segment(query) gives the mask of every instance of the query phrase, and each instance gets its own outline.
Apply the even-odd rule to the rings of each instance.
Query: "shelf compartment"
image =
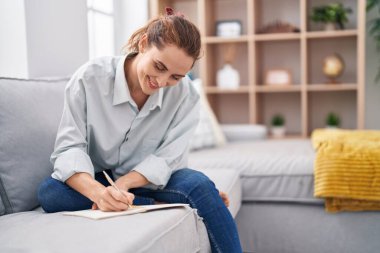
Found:
[[[357,54],[356,50],[357,46],[356,37],[343,37],[339,38],[331,38],[327,40],[318,40],[320,39],[313,40],[308,40],[307,45],[308,61],[307,82],[311,84],[320,84],[325,83],[327,85],[328,79],[323,73],[323,62],[324,58],[335,53],[339,54],[342,58],[345,64],[345,68],[341,76],[337,78],[337,81],[344,83],[357,83]]]
[[[262,34],[258,32],[265,26],[274,22],[278,20],[291,24],[300,29],[301,28],[300,13],[300,1],[288,0],[280,0],[282,1],[274,0],[255,0],[255,16],[254,14],[255,21],[255,34]]]
[[[348,14],[348,23],[345,23],[345,29],[349,30],[352,29],[357,29],[357,16],[358,18],[357,11],[358,1],[363,1],[361,0],[341,0],[343,1],[338,1],[336,2],[341,2],[345,8],[347,7],[351,8],[353,12],[350,14]],[[324,5],[331,4],[332,0],[307,0],[307,17],[313,16],[312,15],[312,8]],[[307,18],[307,27],[308,31],[323,31],[324,29],[324,25],[320,23],[316,23],[314,22],[309,18]]]
[[[256,60],[257,64],[256,73],[256,83],[261,84],[265,84],[265,75],[268,70],[275,69],[284,69],[289,70],[293,84],[301,84],[301,66],[300,62],[301,58],[300,53],[300,41],[286,40],[284,41],[261,41],[256,43]]]
[[[207,16],[206,21],[206,36],[216,36],[216,26],[217,22],[223,21],[227,21],[236,20],[240,21],[242,26],[241,34],[246,36],[247,32],[247,0],[225,0],[221,1],[215,0],[205,0],[205,12]]]
[[[210,104],[217,117],[218,121],[223,124],[249,124],[249,93],[244,94],[240,93],[228,94],[221,93],[223,94],[208,94],[207,96],[210,102]]]
[[[287,135],[295,135],[300,136],[302,135],[301,126],[301,93],[263,93],[257,94],[258,108],[258,123],[266,125],[270,129],[271,125],[271,121],[272,117],[276,114],[280,114],[284,116],[285,120],[286,131]]]
[[[235,69],[239,72],[240,78],[240,87],[244,87],[249,83],[248,78],[248,57],[247,59],[248,51],[248,43],[234,43],[232,44],[208,44],[205,46],[207,55],[206,56],[208,69],[207,72],[208,79],[204,86],[211,87],[217,87],[216,79],[218,70],[222,68],[225,63],[226,54],[232,47],[235,52],[233,58],[231,65]]]
[[[333,112],[339,115],[341,122],[341,128],[348,129],[355,129],[357,120],[357,111],[356,106],[357,96],[356,98],[357,93],[354,91],[332,91],[327,93],[325,92],[314,92],[308,93],[308,110],[309,120],[308,118],[309,126],[308,132],[310,135],[312,131],[317,128],[323,128],[327,126],[325,124],[328,113]]]

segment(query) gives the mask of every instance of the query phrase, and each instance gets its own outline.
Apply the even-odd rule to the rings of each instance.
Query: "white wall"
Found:
[[[87,8],[86,0],[66,0],[62,1],[50,0],[25,0],[26,20],[28,48],[29,77],[54,76],[66,76],[72,74],[77,68],[88,60],[88,51]]]
[[[0,76],[17,77],[24,78],[28,76],[27,45],[26,32],[25,11],[24,0],[6,0],[0,2]]]
[[[368,129],[380,129],[380,80],[376,84],[374,80],[376,76],[377,72],[380,67],[380,51],[376,51],[376,45],[373,39],[367,33],[366,40],[366,79],[365,106],[366,104],[365,113],[365,127]],[[373,10],[367,14],[367,22],[374,18],[378,18],[378,14],[377,10]]]
[[[117,55],[122,54],[122,50],[123,46],[127,43],[128,39],[133,32],[139,28],[145,25],[149,17],[148,8],[148,0],[114,0],[115,22],[115,50]]]
[[[0,0],[0,76],[27,78],[55,76],[66,76],[70,75],[81,65],[88,60],[88,41],[87,18],[87,9],[86,0]]]

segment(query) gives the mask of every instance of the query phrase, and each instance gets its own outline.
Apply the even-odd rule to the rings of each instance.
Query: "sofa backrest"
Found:
[[[38,206],[37,195],[37,189],[41,181],[52,173],[53,167],[49,160],[54,147],[55,139],[63,108],[63,97],[64,91],[68,78],[32,80],[5,78],[0,78],[0,200],[0,215],[31,210]]]

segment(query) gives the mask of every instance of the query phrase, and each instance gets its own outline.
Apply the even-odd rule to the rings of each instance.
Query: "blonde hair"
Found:
[[[171,44],[175,45],[179,48],[185,50],[185,52],[195,60],[199,59],[201,46],[200,32],[196,26],[181,14],[177,13],[175,15],[171,8],[166,8],[166,14],[150,20],[146,25],[133,33],[128,42],[124,47],[129,53],[139,52],[139,43],[143,35],[146,34],[148,46],[155,45],[158,49],[162,49],[167,44]]]

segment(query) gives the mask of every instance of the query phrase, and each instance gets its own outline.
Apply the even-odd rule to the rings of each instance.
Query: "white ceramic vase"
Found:
[[[285,136],[286,128],[283,126],[272,126],[271,130],[272,134],[273,137],[276,138],[281,138]]]
[[[223,69],[218,70],[217,75],[217,86],[221,88],[228,89],[234,89],[239,87],[240,83],[240,77],[239,72],[235,69],[229,64],[225,64],[222,68]]]

